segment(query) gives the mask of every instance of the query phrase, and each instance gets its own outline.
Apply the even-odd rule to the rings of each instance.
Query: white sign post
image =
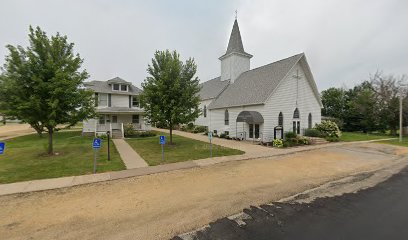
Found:
[[[96,160],[97,156],[96,157],[97,153],[97,150],[98,152],[101,147],[101,139],[99,138],[95,138],[94,137],[92,146],[94,150],[94,154],[93,171],[94,175],[96,172],[97,158]]]
[[[164,162],[164,145],[166,141],[166,139],[164,135],[161,135],[160,138],[160,143],[162,151],[162,162]]]
[[[209,140],[210,144],[210,158],[212,158],[212,132],[209,132],[208,135]]]

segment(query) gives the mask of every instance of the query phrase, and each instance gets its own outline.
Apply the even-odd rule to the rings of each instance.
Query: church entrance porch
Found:
[[[262,131],[261,130],[263,126],[264,120],[262,116],[259,112],[255,111],[241,111],[237,117],[236,122],[236,137],[241,140],[243,140],[262,141],[263,137]],[[239,129],[243,129],[240,132]]]

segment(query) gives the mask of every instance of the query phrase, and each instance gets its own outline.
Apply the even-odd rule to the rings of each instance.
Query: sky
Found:
[[[251,60],[251,69],[303,52],[305,53],[319,90],[323,90],[332,87],[351,87],[368,78],[370,73],[374,73],[379,70],[387,74],[403,75],[408,73],[408,0],[310,0],[306,1],[282,0],[204,0],[181,0],[177,1],[155,0],[145,1],[133,0],[0,0],[0,65],[4,64],[5,57],[8,53],[6,44],[28,46],[27,36],[29,25],[39,26],[50,35],[60,33],[68,36],[68,40],[75,43],[75,50],[84,60],[83,66],[90,75],[89,80],[106,80],[118,76],[133,83],[139,87],[147,75],[146,69],[156,50],[177,50],[183,60],[193,56],[198,66],[197,75],[202,82],[219,76],[221,71],[219,57],[225,53],[237,9],[237,16],[245,51],[255,56]]]

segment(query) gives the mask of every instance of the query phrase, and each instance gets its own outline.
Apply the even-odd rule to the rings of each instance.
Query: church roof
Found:
[[[232,31],[230,37],[226,53],[222,56],[221,55],[220,59],[232,53],[236,53],[245,55],[249,57],[252,57],[252,55],[248,53],[246,53],[244,49],[240,32],[237,20],[235,20],[234,23]]]
[[[305,54],[301,53],[288,58],[277,61],[267,65],[244,72],[237,78],[233,84],[229,84],[223,92],[209,105],[209,109],[223,108],[227,107],[263,104],[277,87],[280,81],[284,79],[285,77],[294,66]]]
[[[228,85],[229,81],[221,81],[221,78],[219,77],[213,79],[200,84],[201,88],[199,95],[201,100],[212,99],[217,97],[225,88]]]

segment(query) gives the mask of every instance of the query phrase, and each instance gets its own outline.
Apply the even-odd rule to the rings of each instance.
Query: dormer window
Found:
[[[113,84],[112,85],[112,89],[113,91],[117,91],[128,92],[128,86],[127,84],[123,84],[115,83]]]

